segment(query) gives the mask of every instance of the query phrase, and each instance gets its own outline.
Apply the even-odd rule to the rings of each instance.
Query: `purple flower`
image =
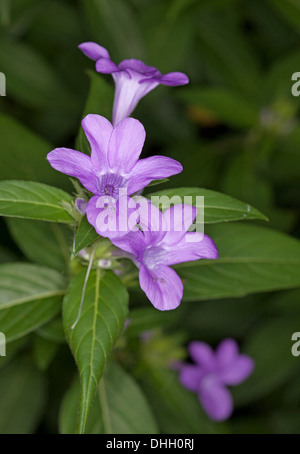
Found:
[[[75,204],[76,208],[80,214],[85,215],[86,211],[87,203],[87,201],[81,198],[77,198],[75,201]]]
[[[254,362],[252,358],[245,355],[239,354],[238,345],[235,340],[227,338],[223,340],[218,346],[215,353],[207,343],[195,341],[190,343],[188,348],[190,356],[196,364],[195,365],[185,364],[180,366],[180,380],[183,386],[189,390],[197,393],[201,404],[210,418],[217,421],[221,421],[229,418],[233,410],[233,402],[231,394],[226,386],[238,385],[247,379],[254,369]]]
[[[82,120],[82,126],[91,147],[91,157],[78,151],[66,148],[56,148],[46,156],[52,167],[61,172],[77,178],[87,190],[96,195],[90,199],[86,209],[87,217],[90,223],[96,227],[96,214],[99,214],[99,196],[117,200],[120,192],[125,191],[126,195],[130,195],[142,189],[155,179],[162,179],[181,172],[182,168],[180,163],[170,158],[162,156],[154,156],[139,160],[145,138],[145,131],[143,126],[138,120],[131,118],[124,119],[115,127],[104,117],[90,113]],[[96,229],[100,235],[102,232]]]
[[[93,42],[85,42],[78,46],[83,53],[91,59],[96,61],[96,69],[98,73],[111,74],[116,84],[116,88],[113,111],[113,124],[115,125],[120,121],[129,116],[134,110],[140,99],[160,84],[172,86],[186,85],[190,80],[184,73],[178,72],[174,72],[163,75],[154,67],[145,65],[142,61],[134,59],[123,60],[118,66],[112,61],[108,52],[105,48]]]
[[[195,207],[184,205],[174,205],[163,213],[148,201],[146,209],[150,211],[146,217],[142,210],[140,214],[141,225],[148,218],[148,228],[131,232],[121,238],[112,239],[113,244],[130,254],[130,257],[139,269],[139,278],[140,286],[154,306],[160,310],[168,310],[175,309],[180,304],[183,294],[183,285],[179,275],[169,266],[184,262],[197,260],[202,258],[209,259],[216,259],[219,255],[215,244],[208,236],[195,232],[187,232],[188,228],[196,217],[197,211]]]

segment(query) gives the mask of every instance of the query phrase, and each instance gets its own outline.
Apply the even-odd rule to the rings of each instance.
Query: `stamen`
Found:
[[[85,293],[86,287],[90,273],[93,261],[95,250],[96,249],[93,249],[91,254],[89,263],[86,274],[82,290],[81,299],[78,314],[76,319],[74,323],[71,328],[71,330],[73,330],[77,324],[80,318],[83,304],[84,300]]]
[[[123,187],[125,182],[124,178],[120,175],[112,173],[108,173],[110,174],[105,174],[100,176],[99,183],[100,187],[99,194],[109,196],[114,198],[118,198],[118,193],[119,189]]]

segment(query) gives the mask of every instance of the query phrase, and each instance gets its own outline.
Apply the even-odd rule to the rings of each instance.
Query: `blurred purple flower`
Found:
[[[64,148],[56,148],[47,155],[47,159],[53,168],[63,173],[78,178],[85,188],[96,195],[90,199],[86,209],[87,219],[96,229],[98,233],[103,234],[97,228],[96,219],[104,204],[96,205],[100,197],[104,197],[117,200],[121,189],[125,191],[126,195],[130,195],[142,189],[149,184],[152,180],[165,178],[181,172],[182,168],[180,163],[170,158],[162,156],[154,156],[139,160],[145,138],[145,131],[143,126],[138,120],[131,118],[124,119],[115,127],[104,117],[90,113],[82,120],[82,126],[91,147],[91,156],[72,149]]]
[[[168,310],[175,309],[180,304],[183,294],[183,285],[181,279],[170,266],[184,262],[197,260],[202,258],[209,259],[215,259],[219,256],[216,246],[209,236],[194,232],[186,232],[198,213],[196,208],[188,205],[174,205],[163,213],[148,201],[146,208],[151,214],[146,215],[141,209],[140,216],[141,223],[147,218],[148,224],[146,229],[131,232],[121,238],[112,239],[113,244],[130,254],[130,257],[139,269],[139,278],[140,286],[154,306],[160,310]],[[185,224],[189,218],[189,225]]]
[[[250,357],[239,353],[238,345],[235,340],[229,338],[223,340],[218,346],[215,353],[207,343],[195,341],[190,343],[188,348],[190,356],[196,364],[194,365],[184,363],[179,366],[180,372],[180,380],[183,386],[189,390],[197,393],[200,401],[204,409],[211,419],[218,421],[224,420],[230,417],[233,411],[233,400],[231,394],[226,386],[238,385],[247,379],[253,371],[254,367],[254,360]]]
[[[149,329],[150,330],[143,331],[140,335],[140,340],[144,343],[148,342],[152,339],[154,335],[154,331]]]
[[[116,88],[113,111],[113,124],[115,125],[120,121],[129,116],[133,111],[141,98],[142,98],[160,84],[171,86],[186,85],[189,81],[188,77],[183,73],[179,72],[174,72],[163,75],[153,66],[148,66],[139,60],[133,59],[123,60],[118,66],[112,61],[108,52],[105,48],[93,42],[85,42],[78,46],[83,53],[91,59],[96,61],[96,69],[98,73],[111,74],[115,82]]]

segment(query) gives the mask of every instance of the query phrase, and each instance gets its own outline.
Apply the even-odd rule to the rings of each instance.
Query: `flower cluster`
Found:
[[[185,74],[176,72],[163,75],[155,68],[133,59],[122,61],[118,66],[111,60],[108,51],[97,43],[82,43],[79,48],[90,58],[96,61],[96,71],[112,75],[116,85],[113,113],[113,124],[100,115],[89,114],[82,120],[82,126],[91,148],[90,156],[75,150],[64,148],[57,148],[50,152],[47,157],[52,167],[61,172],[77,178],[92,195],[87,204],[81,199],[77,204],[79,211],[85,211],[88,221],[100,236],[108,237],[114,245],[123,251],[126,256],[132,260],[139,269],[140,286],[154,306],[160,310],[174,309],[179,305],[183,295],[183,284],[178,275],[170,266],[183,262],[201,259],[217,259],[218,253],[215,244],[209,237],[201,233],[187,231],[198,213],[195,207],[184,205],[175,205],[163,213],[148,201],[139,204],[138,210],[133,195],[142,190],[152,181],[169,177],[182,171],[182,165],[173,159],[162,156],[155,156],[139,159],[146,136],[144,126],[137,120],[129,117],[140,99],[160,84],[174,86],[188,83],[188,78]]]
[[[239,384],[246,380],[254,370],[254,360],[250,357],[239,353],[238,345],[235,340],[229,338],[223,340],[218,346],[215,353],[209,345],[203,342],[195,341],[190,343],[188,348],[190,356],[196,364],[180,364],[176,367],[180,370],[180,381],[185,388],[196,393],[202,406],[211,419],[221,421],[229,418],[233,410],[233,400],[227,386],[234,386]]]
[[[88,220],[101,236],[113,236],[118,235],[123,226],[118,227],[107,230],[105,222],[105,218],[112,212],[112,217],[120,194],[127,197],[146,187],[152,180],[165,178],[179,173],[183,170],[180,163],[170,158],[162,156],[154,156],[147,158],[139,159],[145,139],[145,130],[143,126],[138,120],[131,118],[126,118],[113,127],[109,121],[100,115],[90,114],[82,120],[82,126],[91,147],[91,157],[85,154],[75,150],[64,148],[57,148],[50,152],[47,157],[52,167],[61,172],[79,179],[83,186],[94,195],[89,201],[86,210]],[[100,217],[103,211],[105,216]],[[109,206],[105,206],[107,201]]]

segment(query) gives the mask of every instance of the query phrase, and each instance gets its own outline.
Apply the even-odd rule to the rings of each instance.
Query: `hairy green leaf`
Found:
[[[40,221],[35,221],[29,220],[8,218],[7,223],[11,234],[15,242],[27,258],[32,261],[56,269],[60,271],[65,272],[69,265],[70,261],[70,255],[71,251],[70,244],[71,230],[66,227],[58,225],[55,223],[47,223]]]
[[[86,433],[91,434],[156,434],[158,429],[148,402],[136,381],[116,363],[110,362],[105,370],[103,375],[98,385],[96,396],[94,400],[88,420],[87,425]],[[64,434],[71,434],[75,432],[76,426],[76,414],[79,401],[80,385],[77,379],[68,391],[65,397],[61,408],[60,417],[60,432]]]
[[[247,225],[228,224],[226,225],[210,227],[208,233],[216,243],[219,250],[219,260],[201,260],[180,265],[176,267],[184,283],[184,299],[192,301],[231,297],[238,297],[258,292],[292,288],[300,286],[300,242],[297,240],[282,233],[262,227]]]
[[[81,383],[81,392],[78,425],[78,433],[84,432],[91,404],[102,372],[111,350],[123,327],[127,314],[128,293],[118,278],[111,272],[107,272],[103,275],[101,269],[92,271],[87,282],[81,316],[76,326],[71,329],[78,315],[81,297],[86,271],[84,270],[73,279],[65,297],[63,307],[63,317],[65,333],[79,370]]]
[[[57,188],[45,185],[41,183],[21,181],[8,180],[0,182],[0,215],[5,216],[24,218],[65,223],[72,223],[72,217],[63,205],[70,205],[72,201],[71,196],[65,192]]]
[[[232,221],[257,219],[266,220],[268,219],[256,209],[245,203],[231,197],[225,194],[220,193],[211,190],[199,188],[175,188],[149,194],[147,197],[156,205],[162,207],[163,211],[168,208],[171,204],[185,203],[186,204],[197,206],[197,197],[204,197],[204,223],[208,224]],[[198,203],[201,209],[201,198]],[[161,200],[157,198],[161,196]]]
[[[40,373],[27,358],[21,358],[8,365],[0,374],[0,388],[3,390],[0,401],[0,434],[32,434],[37,427],[39,420],[44,408],[46,397],[46,385],[43,377]]]
[[[75,238],[75,245],[74,256],[76,256],[77,255],[79,251],[88,246],[96,240],[99,236],[95,230],[95,229],[87,220],[86,216],[84,216],[81,221],[77,230]]]

